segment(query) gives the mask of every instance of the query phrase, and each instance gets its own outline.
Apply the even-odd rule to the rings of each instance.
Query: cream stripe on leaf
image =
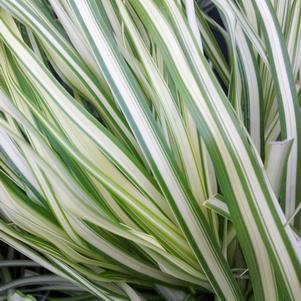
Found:
[[[175,26],[185,46],[186,58],[174,35],[172,26],[167,23],[152,1],[139,0],[139,3],[132,1],[131,3],[142,13],[149,28],[156,36],[171,69],[171,73],[174,77],[176,82],[183,87],[183,93],[188,96],[187,100],[191,99],[192,110],[201,132],[210,152],[214,159],[224,194],[229,202],[230,213],[235,216],[236,228],[246,255],[252,278],[258,298],[270,297],[277,299],[278,286],[275,279],[274,268],[268,258],[273,258],[276,271],[280,270],[283,277],[283,292],[289,294],[293,300],[300,292],[300,267],[296,243],[290,230],[283,229],[284,217],[277,201],[268,182],[258,155],[250,145],[246,133],[233,115],[233,111],[207,65],[196,48],[177,8],[173,1],[165,1],[172,16]],[[198,84],[190,72],[190,68],[194,69],[197,75]],[[201,91],[197,85],[203,86]],[[200,95],[204,97],[200,102]],[[262,281],[258,281],[261,277]]]
[[[29,71],[28,75],[32,77],[35,87],[52,103],[48,103],[57,108],[66,115],[67,119],[71,121],[80,130],[87,134],[84,139],[91,139],[91,143],[96,144],[96,147],[100,148],[106,157],[118,166],[138,187],[149,195],[167,215],[170,215],[169,211],[170,209],[166,206],[165,201],[155,185],[147,175],[140,164],[137,164],[137,159],[124,149],[121,143],[115,139],[109,131],[100,124],[89,114],[78,105],[71,96],[66,93],[53,77],[35,58],[30,52],[10,31],[6,26],[4,22],[1,21],[2,34],[5,34],[5,40],[9,44],[12,51],[22,63],[22,67]],[[12,50],[17,48],[17,52]]]
[[[32,29],[40,38],[47,52],[54,62],[56,62],[58,67],[64,75],[80,93],[92,101],[100,111],[102,117],[113,130],[114,133],[128,146],[137,148],[134,140],[124,121],[124,117],[120,113],[110,98],[101,88],[97,79],[84,63],[72,47],[47,18],[34,5],[26,0],[19,1],[9,0],[1,0],[0,3],[6,8],[10,10],[23,22],[32,28]]]
[[[178,170],[169,153],[156,126],[137,83],[114,46],[114,41],[110,38],[110,34],[106,26],[102,11],[97,9],[95,1],[70,1],[70,3],[76,13],[87,38],[91,46],[94,50],[94,54],[97,59],[98,63],[123,111],[142,149],[143,149],[157,181],[170,204],[174,213],[208,278],[215,291],[221,299],[241,299],[241,295],[237,286],[229,269],[217,248],[216,242],[212,239],[210,231],[202,213],[198,209],[197,205],[190,191],[185,187]]]
[[[269,54],[270,61],[272,69],[272,74],[276,88],[279,111],[279,115],[281,126],[281,137],[283,140],[288,139],[294,139],[288,160],[286,170],[284,177],[284,195],[280,196],[285,200],[285,213],[287,218],[291,215],[300,201],[301,193],[301,188],[298,184],[298,180],[301,174],[301,164],[300,160],[301,150],[301,120],[296,91],[293,73],[288,53],[282,33],[279,24],[271,6],[267,1],[254,1],[254,5],[259,13],[258,17],[263,26],[262,26]],[[300,225],[300,220],[295,222]]]

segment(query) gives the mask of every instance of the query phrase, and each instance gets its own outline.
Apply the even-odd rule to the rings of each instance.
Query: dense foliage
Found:
[[[193,0],[0,0],[0,240],[7,245],[2,251],[0,297],[4,300],[165,300],[170,301],[193,300],[301,300],[301,214],[301,117],[300,112],[301,90],[301,0],[221,0],[205,1],[198,6]]]

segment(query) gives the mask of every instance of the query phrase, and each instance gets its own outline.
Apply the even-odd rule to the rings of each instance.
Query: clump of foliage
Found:
[[[47,279],[68,300],[207,300],[212,297],[216,300],[299,300],[301,295],[301,245],[300,241],[301,153],[300,77],[301,73],[301,8],[299,0],[267,1],[214,0],[205,4],[219,13],[221,23],[190,0],[0,0],[0,111],[0,239],[52,274],[31,270],[31,278],[25,273],[19,276],[23,284],[42,285],[37,279]],[[15,286],[6,284],[11,300],[28,300],[34,298],[14,291]]]

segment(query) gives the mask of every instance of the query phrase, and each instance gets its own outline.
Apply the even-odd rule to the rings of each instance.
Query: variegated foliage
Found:
[[[214,7],[221,17],[222,25],[190,0],[0,0],[0,111],[0,239],[60,277],[87,291],[100,300],[147,300],[155,295],[166,300],[201,300],[202,296],[215,294],[217,300],[301,300],[301,246],[300,242],[301,152],[300,78],[301,74],[301,0],[272,1],[268,0],[215,0],[205,6]]]

